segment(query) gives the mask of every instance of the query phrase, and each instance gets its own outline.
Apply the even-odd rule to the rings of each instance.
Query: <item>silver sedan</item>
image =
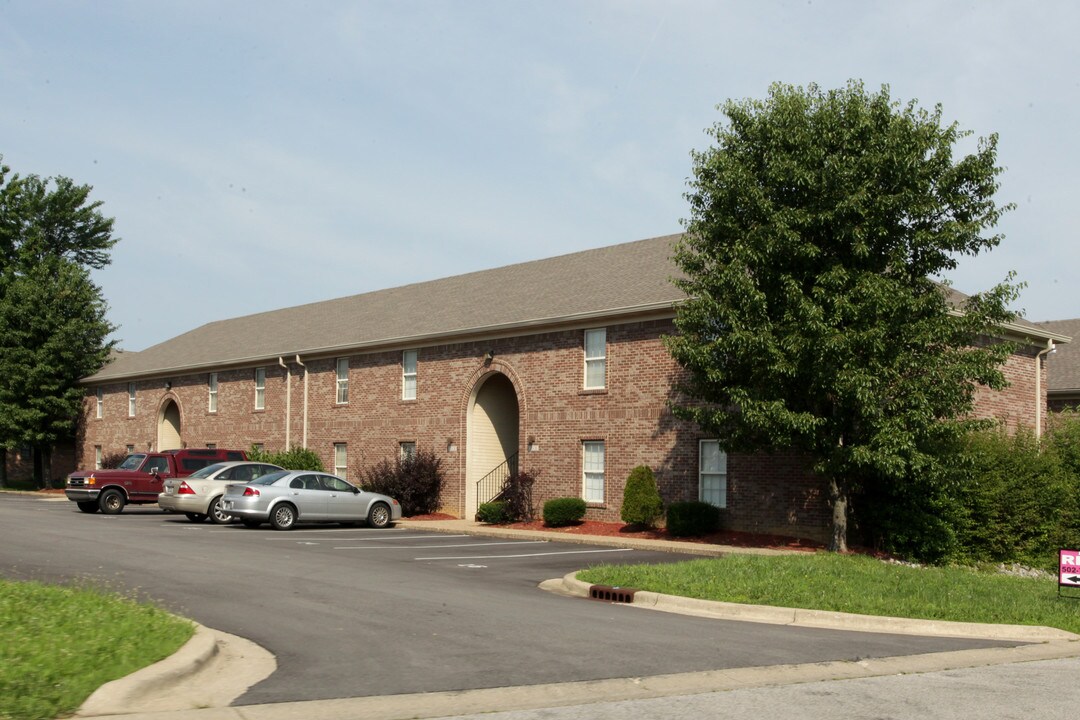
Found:
[[[204,522],[208,517],[216,524],[226,524],[232,521],[232,517],[221,511],[220,502],[228,483],[247,482],[271,472],[283,470],[277,465],[245,461],[230,461],[207,466],[186,477],[165,479],[163,492],[158,497],[158,504],[162,509],[185,513],[190,522]]]
[[[221,501],[221,511],[240,519],[245,526],[253,528],[268,521],[275,530],[289,530],[298,522],[366,523],[369,527],[384,528],[401,518],[401,507],[398,501],[385,495],[365,491],[334,475],[302,470],[287,470],[267,474],[246,484],[229,484]]]

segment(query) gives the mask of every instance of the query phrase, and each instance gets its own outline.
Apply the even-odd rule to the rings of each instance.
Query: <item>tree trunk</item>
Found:
[[[835,477],[829,477],[829,494],[832,507],[832,531],[828,550],[835,552],[847,552],[848,496],[847,491],[841,485]]]
[[[8,453],[6,448],[0,448],[0,488],[6,487],[8,482],[7,463]]]
[[[34,447],[32,450],[33,468],[33,479],[35,487],[40,490],[45,488],[44,482],[42,454],[39,448]]]

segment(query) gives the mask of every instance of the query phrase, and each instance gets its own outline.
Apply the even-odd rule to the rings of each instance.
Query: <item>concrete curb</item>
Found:
[[[733,620],[852,631],[998,640],[1037,643],[1080,640],[1080,635],[1059,629],[1041,626],[1006,625],[874,616],[840,612],[729,603],[666,595],[648,591],[636,591],[631,604],[664,611]],[[562,589],[564,594],[589,598],[591,584],[578,580],[575,572],[558,579],[540,584],[543,589]]]
[[[121,714],[195,710],[210,707],[226,707],[250,687],[269,676],[276,668],[276,660],[268,651],[248,640],[196,624],[195,634],[176,653],[154,664],[98,688],[75,713],[76,717],[108,716]]]

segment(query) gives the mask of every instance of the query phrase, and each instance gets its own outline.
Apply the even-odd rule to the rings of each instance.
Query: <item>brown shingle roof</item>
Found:
[[[276,362],[278,357],[329,355],[383,347],[405,347],[531,330],[568,323],[640,314],[668,312],[686,296],[669,281],[681,273],[671,260],[673,245],[682,235],[669,235],[435,280],[209,323],[140,352],[119,353],[103,370],[83,380],[87,384],[175,374],[208,369]],[[1048,330],[1019,319],[1004,329],[1015,335],[1043,338]],[[947,287],[948,302],[960,310],[969,296]]]
[[[415,342],[458,337],[600,317],[667,309],[686,296],[669,281],[679,272],[671,261],[672,243],[681,236],[670,235],[472,273],[210,323],[137,353],[125,353],[84,382],[99,382],[233,365],[255,364],[279,357],[385,346],[407,346]]]
[[[1050,392],[1080,391],[1080,346],[1069,345],[1057,345],[1054,352],[1047,356],[1047,385]],[[1037,324],[1048,331],[1071,337],[1080,336],[1080,319],[1041,322]]]

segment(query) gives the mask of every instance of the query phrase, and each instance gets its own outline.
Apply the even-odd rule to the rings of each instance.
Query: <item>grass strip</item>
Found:
[[[1056,579],[1034,579],[959,567],[912,567],[887,563],[863,556],[818,553],[781,556],[729,555],[722,558],[653,565],[602,565],[580,572],[577,578],[587,583],[626,587],[679,596],[738,603],[834,611],[880,616],[986,623],[1049,626],[1080,634],[1080,600],[1059,597]]]
[[[73,712],[100,686],[165,658],[184,644],[195,632],[192,624],[159,608],[91,587],[70,588],[45,585],[40,583],[0,580],[0,719],[25,720],[49,719]]]

